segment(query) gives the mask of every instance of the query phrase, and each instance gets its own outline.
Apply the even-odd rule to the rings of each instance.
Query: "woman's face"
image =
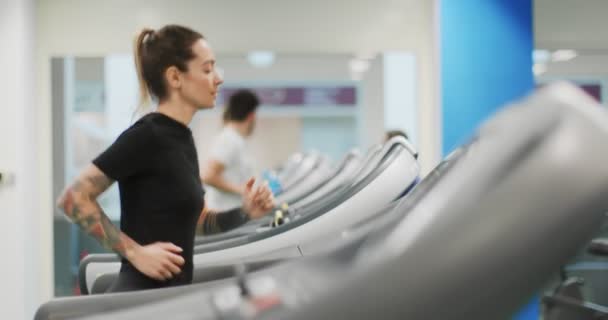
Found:
[[[219,87],[224,81],[218,73],[215,66],[215,57],[209,45],[203,38],[193,43],[192,50],[195,56],[187,65],[188,71],[182,74],[182,84],[180,90],[184,99],[197,108],[202,109],[214,107]]]

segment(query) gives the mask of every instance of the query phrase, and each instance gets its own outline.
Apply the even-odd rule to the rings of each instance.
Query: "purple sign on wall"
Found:
[[[600,84],[583,84],[578,86],[585,91],[588,94],[597,100],[595,101],[602,102],[602,88]]]
[[[262,105],[271,106],[293,106],[297,107],[320,106],[355,106],[357,103],[357,95],[355,86],[310,87],[298,86],[290,87],[260,87],[246,88],[254,92],[260,99]],[[221,105],[225,104],[229,97],[237,91],[246,87],[233,87],[225,86],[220,88],[220,93],[217,103]]]
[[[578,87],[584,91],[598,102],[602,104],[602,85],[600,84],[577,84]],[[538,84],[537,83],[536,88],[540,88],[544,86],[544,84]]]

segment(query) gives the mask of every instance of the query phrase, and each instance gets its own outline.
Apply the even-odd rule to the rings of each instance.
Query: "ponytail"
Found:
[[[139,103],[135,113],[144,112],[147,106],[149,106],[151,99],[148,85],[144,77],[143,70],[142,62],[144,58],[145,50],[145,41],[154,35],[155,31],[149,28],[145,28],[134,38],[134,59],[139,86]]]

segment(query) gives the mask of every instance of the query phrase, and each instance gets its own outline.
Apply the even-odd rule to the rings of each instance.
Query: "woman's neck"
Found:
[[[186,126],[188,126],[192,120],[196,112],[196,108],[191,107],[186,104],[169,101],[165,101],[158,104],[157,112],[161,113],[167,116],[172,118],[177,121],[182,123]]]

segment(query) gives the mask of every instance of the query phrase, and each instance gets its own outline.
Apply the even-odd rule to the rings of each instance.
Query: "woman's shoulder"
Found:
[[[139,119],[125,130],[124,130],[118,138],[118,140],[136,140],[141,143],[149,143],[153,142],[157,135],[155,127],[151,120],[150,114],[144,116]]]

